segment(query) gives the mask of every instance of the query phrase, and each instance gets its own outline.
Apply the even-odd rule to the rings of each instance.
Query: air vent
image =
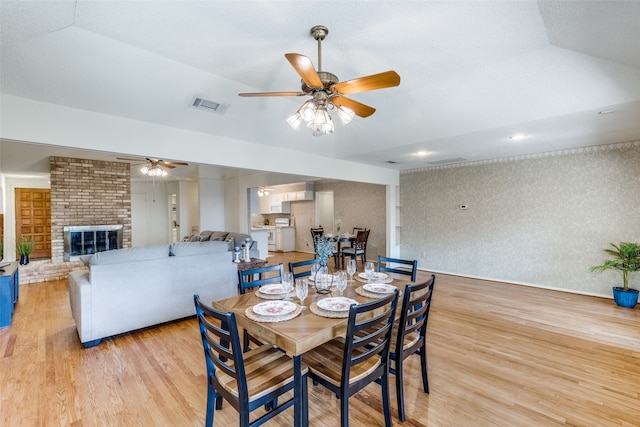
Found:
[[[436,166],[448,164],[463,162],[467,160],[463,158],[452,158],[448,159],[443,159],[443,160],[427,162],[428,164]]]
[[[385,163],[392,164],[396,164],[399,162],[391,160],[387,160],[386,162],[385,160]]]
[[[197,97],[195,97],[190,105],[195,108],[217,113],[220,114],[224,114],[229,106],[228,104],[223,104],[213,101]]]

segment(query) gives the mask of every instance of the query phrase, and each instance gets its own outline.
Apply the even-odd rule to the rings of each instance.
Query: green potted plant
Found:
[[[610,246],[614,249],[608,248],[603,251],[612,257],[601,265],[592,267],[590,271],[599,272],[611,269],[619,271],[622,275],[623,283],[623,287],[613,287],[614,301],[620,306],[629,308],[633,308],[637,304],[639,290],[628,288],[629,275],[633,272],[640,270],[640,243],[623,242],[618,245],[610,242]]]
[[[24,236],[22,236],[16,244],[16,250],[20,257],[20,265],[25,265],[29,263],[29,255],[32,253],[34,246],[32,239]]]

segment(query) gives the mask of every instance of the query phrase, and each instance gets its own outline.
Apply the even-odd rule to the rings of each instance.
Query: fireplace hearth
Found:
[[[122,248],[122,239],[123,225],[96,225],[94,226],[67,226],[63,227],[63,236],[64,244],[63,261],[70,261],[79,260],[81,256],[94,254],[100,252]]]

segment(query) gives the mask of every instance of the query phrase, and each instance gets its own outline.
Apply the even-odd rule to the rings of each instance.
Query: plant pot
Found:
[[[27,265],[29,262],[29,256],[27,255],[20,255],[19,264],[22,265]]]
[[[613,292],[614,300],[618,306],[629,308],[634,308],[638,301],[639,291],[635,289],[630,288],[625,291],[623,287],[613,287]]]

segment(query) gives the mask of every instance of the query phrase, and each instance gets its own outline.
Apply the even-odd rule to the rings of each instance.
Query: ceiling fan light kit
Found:
[[[290,116],[287,121],[293,129],[298,128],[302,121],[306,122],[308,128],[312,130],[314,136],[320,136],[334,132],[334,125],[329,111],[333,110],[345,126],[357,115],[364,118],[373,114],[376,109],[344,96],[344,94],[350,94],[396,86],[400,85],[400,77],[394,70],[347,81],[340,83],[336,75],[322,70],[321,43],[329,32],[326,26],[317,25],[311,28],[310,33],[318,43],[318,71],[316,71],[310,59],[303,55],[292,53],[284,54],[287,59],[302,79],[301,92],[278,92],[240,93],[239,96],[247,97],[268,96],[299,96],[310,95],[312,98],[304,102],[294,115]]]

